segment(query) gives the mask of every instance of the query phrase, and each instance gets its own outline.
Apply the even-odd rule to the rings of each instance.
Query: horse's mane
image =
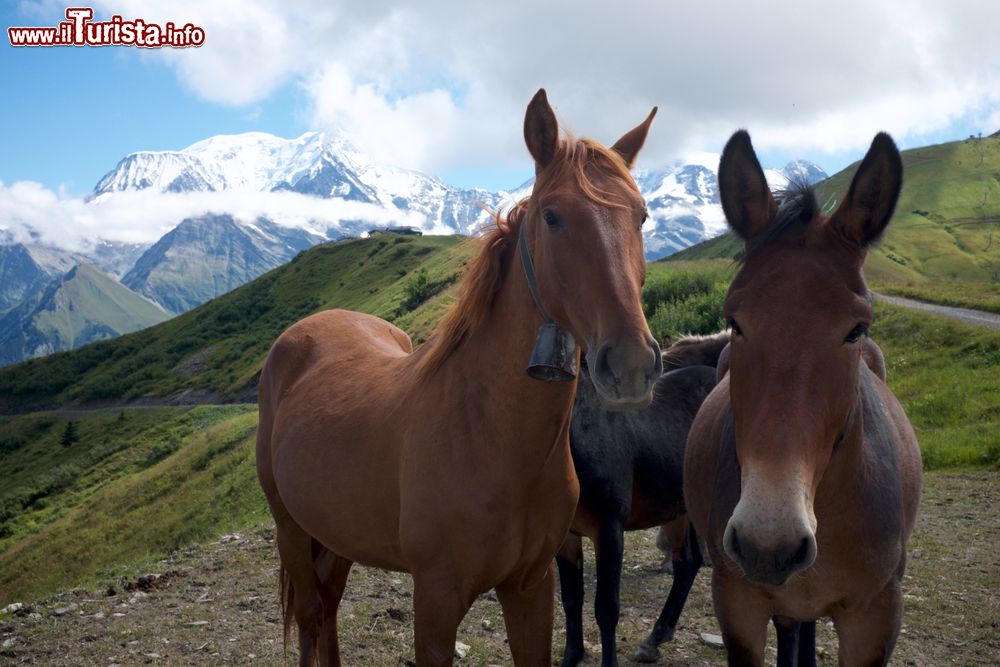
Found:
[[[448,311],[426,344],[428,348],[419,363],[418,371],[421,376],[435,372],[467,336],[481,324],[491,310],[494,300],[502,285],[517,245],[518,232],[528,213],[531,197],[548,189],[567,178],[573,178],[587,198],[604,206],[623,207],[628,205],[613,194],[596,186],[586,172],[588,167],[592,165],[613,177],[622,179],[638,193],[637,187],[622,156],[591,139],[576,139],[568,135],[560,144],[551,163],[537,175],[532,195],[521,200],[506,212],[490,211],[493,219],[480,231],[483,248],[466,270],[457,304]]]
[[[792,180],[787,188],[775,193],[775,198],[779,206],[777,213],[768,227],[756,237],[748,248],[742,261],[745,261],[793,228],[807,225],[819,215],[820,209],[814,189],[808,184],[802,181]]]

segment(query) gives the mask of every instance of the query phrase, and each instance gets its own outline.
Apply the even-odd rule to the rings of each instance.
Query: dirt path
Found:
[[[0,664],[62,665],[143,665],[294,664],[294,640],[284,655],[276,593],[277,557],[270,527],[261,527],[245,534],[186,549],[157,564],[158,579],[107,582],[115,588],[73,591],[31,605],[12,616],[0,617]],[[912,540],[904,585],[906,604],[904,627],[892,662],[894,666],[997,665],[1000,643],[1000,472],[928,473],[920,519]],[[352,573],[340,613],[343,654],[346,665],[401,666],[413,658],[412,585],[408,576],[357,567]],[[649,630],[664,598],[670,577],[661,573],[652,531],[628,535],[624,572],[620,654],[622,664],[634,664],[628,659]],[[699,576],[674,641],[664,646],[660,664],[687,667],[724,664],[724,653],[699,641],[699,633],[718,633],[709,598],[710,570]],[[499,604],[491,593],[477,600],[458,634],[466,655],[457,665],[510,665]],[[597,665],[598,633],[590,611],[593,592],[593,556],[588,552],[587,665]],[[835,665],[836,641],[831,628],[821,622],[817,632],[821,665]],[[561,611],[557,609],[553,654],[560,657],[564,635]],[[772,665],[776,654],[768,648],[768,660]]]
[[[923,311],[955,320],[987,327],[993,329],[1000,329],[1000,315],[982,311],[958,307],[947,306],[925,302],[907,298],[875,293],[875,299],[889,304]]]

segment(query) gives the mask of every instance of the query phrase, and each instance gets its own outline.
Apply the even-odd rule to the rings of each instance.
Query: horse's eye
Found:
[[[545,222],[550,228],[558,225],[559,221],[558,217],[552,210],[548,209],[544,209],[542,213],[542,217]]]
[[[733,319],[730,318],[727,323],[733,335],[742,337],[743,333],[737,322]]]
[[[845,338],[845,343],[856,343],[862,336],[867,334],[868,329],[868,325],[864,324],[857,324]]]

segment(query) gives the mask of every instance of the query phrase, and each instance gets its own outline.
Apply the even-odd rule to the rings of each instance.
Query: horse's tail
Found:
[[[280,605],[283,621],[283,651],[287,653],[288,642],[289,636],[294,618],[294,588],[291,579],[283,565],[279,566],[279,593]]]
[[[729,342],[730,338],[728,331],[722,331],[715,334],[704,336],[694,335],[682,337],[665,348],[662,353],[663,365],[664,372],[688,366],[701,365],[717,367],[723,350]]]

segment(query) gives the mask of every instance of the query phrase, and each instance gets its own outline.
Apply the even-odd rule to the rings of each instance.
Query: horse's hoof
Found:
[[[576,655],[564,655],[564,657],[560,664],[560,667],[576,667],[582,663],[586,653],[582,652]]]
[[[658,661],[661,655],[660,650],[654,645],[646,644],[640,645],[633,658],[634,662],[647,663],[653,663]]]

